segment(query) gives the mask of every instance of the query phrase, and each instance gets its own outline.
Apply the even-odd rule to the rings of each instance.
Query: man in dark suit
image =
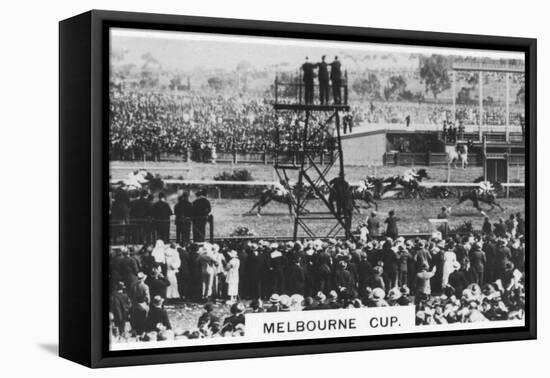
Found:
[[[176,225],[176,242],[177,242],[183,245],[188,243],[190,241],[191,223],[192,225],[191,219],[193,211],[193,206],[189,199],[189,194],[185,191],[179,198],[177,203],[174,208],[174,212],[176,219],[175,221]]]
[[[321,63],[317,63],[318,70],[319,88],[319,93],[320,105],[324,105],[328,103],[329,95],[329,76],[328,65],[325,60],[327,56],[323,55]]]
[[[267,263],[266,259],[264,255],[258,251],[258,245],[251,245],[251,252],[248,257],[246,268],[246,273],[248,278],[249,286],[249,293],[251,298],[256,299],[261,299],[264,290],[263,284],[266,276],[267,268]]]
[[[206,189],[202,189],[198,191],[197,190],[196,194],[198,198],[194,201],[192,205],[193,221],[193,240],[195,243],[204,242],[205,239],[206,225],[208,221],[208,218],[211,212],[211,205],[206,196]]]
[[[313,104],[314,86],[314,79],[315,75],[314,71],[317,66],[309,61],[308,57],[306,57],[305,62],[302,66],[303,75],[304,89],[305,87],[304,94],[304,98],[305,104]]]
[[[123,281],[127,287],[131,287],[137,280],[137,276],[139,271],[139,267],[135,259],[129,256],[129,252],[127,248],[123,246],[122,251],[122,257],[117,261],[117,265],[120,276]]]
[[[164,193],[160,192],[158,196],[159,200],[153,204],[152,209],[152,216],[156,227],[157,233],[157,237],[167,243],[169,242],[170,218],[172,214],[172,211],[168,203],[166,202]]]
[[[137,232],[137,238],[138,242],[143,243],[147,243],[151,241],[150,239],[151,233],[150,227],[151,205],[150,201],[147,199],[148,195],[147,191],[141,191],[139,197],[130,203],[130,219],[132,223],[136,224]]]
[[[166,298],[167,287],[170,286],[170,282],[164,276],[161,271],[161,267],[157,264],[152,270],[151,274],[145,281],[145,283],[149,288],[150,297],[152,298],[156,296],[159,296],[163,298]]]
[[[332,82],[333,96],[333,100],[335,104],[341,104],[341,89],[342,79],[341,64],[336,55],[334,60],[331,64],[331,69],[330,78]]]
[[[120,334],[124,333],[126,323],[129,319],[129,314],[131,306],[131,302],[129,296],[125,293],[126,285],[122,282],[118,282],[113,293],[111,294],[110,301],[110,311],[113,315],[114,319],[114,323],[118,330]]]
[[[469,253],[469,258],[471,266],[471,271],[473,274],[474,282],[481,286],[485,283],[484,276],[485,267],[486,263],[486,256],[484,251],[480,248],[479,244],[475,243],[474,242]]]
[[[293,259],[292,264],[288,267],[287,271],[286,284],[287,285],[286,289],[289,294],[297,294],[304,295],[305,283],[305,272],[301,264],[300,257],[296,255]]]
[[[386,236],[395,239],[397,238],[399,233],[398,232],[397,222],[399,219],[395,217],[395,213],[393,209],[388,213],[389,215],[388,219],[387,217],[385,221],[387,225],[386,232]]]
[[[147,332],[155,331],[159,331],[158,325],[160,325],[167,330],[171,330],[171,324],[167,313],[163,306],[163,298],[159,296],[153,297],[152,305],[149,312],[147,317],[146,328]]]

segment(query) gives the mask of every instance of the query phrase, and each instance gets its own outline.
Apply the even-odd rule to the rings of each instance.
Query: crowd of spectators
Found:
[[[491,224],[487,218],[480,232],[444,237],[437,231],[429,237],[403,238],[398,235],[397,218],[387,222],[387,229],[383,233],[376,215],[372,215],[360,228],[360,236],[357,241],[340,239],[291,241],[287,242],[231,240],[218,243],[182,244],[157,242],[153,245],[111,247],[110,278],[112,290],[110,308],[112,341],[161,340],[243,335],[246,312],[263,312],[416,305],[416,325],[520,319],[524,316],[525,221],[519,213]],[[176,304],[204,303],[204,312],[188,330],[175,327],[166,311],[165,302],[176,305],[174,311],[187,311],[187,307]]]
[[[256,97],[211,95],[158,93],[136,91],[132,92],[112,90],[110,96],[110,150],[112,159],[141,159],[146,155],[158,160],[163,153],[187,156],[195,161],[215,161],[217,152],[235,153],[274,152],[279,142],[283,149],[297,148],[299,124],[305,121],[292,113],[275,112],[269,100]],[[352,110],[347,116],[350,124],[357,125],[365,123],[420,124],[431,124],[441,126],[444,120],[451,121],[450,105],[408,102],[374,102],[366,104],[351,104]],[[505,125],[504,106],[486,106],[484,110],[484,125]],[[458,106],[456,118],[466,125],[478,123],[478,109],[474,106]],[[320,148],[331,149],[333,139],[326,133],[318,133],[317,142]],[[520,109],[512,109],[511,124],[519,124],[521,119]]]

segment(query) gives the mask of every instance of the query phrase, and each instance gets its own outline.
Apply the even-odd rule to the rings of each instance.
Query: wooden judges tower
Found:
[[[341,101],[335,104],[332,97],[334,87],[330,86],[330,98],[322,105],[319,100],[319,87],[316,83],[313,88],[314,99],[313,103],[305,103],[305,87],[300,74],[293,75],[277,75],[274,84],[275,97],[273,105],[280,120],[275,137],[276,149],[274,160],[274,167],[280,181],[291,195],[291,205],[293,210],[294,222],[293,239],[297,240],[299,229],[302,229],[307,237],[318,238],[330,238],[340,235],[342,229],[348,238],[354,238],[351,234],[351,214],[339,213],[329,201],[327,193],[330,180],[339,176],[344,177],[344,163],[340,136],[342,119],[341,112],[349,112],[348,97],[347,73],[345,73],[339,86]],[[313,198],[323,202],[323,212],[311,207]],[[294,185],[291,176],[296,180]],[[337,173],[334,172],[333,167],[337,169]],[[286,130],[280,129],[286,126]]]

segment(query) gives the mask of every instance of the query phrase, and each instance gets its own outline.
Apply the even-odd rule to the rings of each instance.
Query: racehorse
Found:
[[[458,201],[455,206],[459,205],[464,202],[468,200],[472,201],[473,205],[478,211],[484,215],[486,215],[479,203],[482,202],[487,204],[491,206],[489,212],[493,210],[495,206],[499,208],[502,212],[504,209],[496,200],[497,197],[496,190],[501,187],[500,183],[495,183],[484,181],[480,183],[480,187],[476,188],[461,195]]]
[[[386,184],[383,188],[381,195],[393,189],[397,189],[399,185],[404,189],[402,193],[402,197],[407,198],[417,198],[424,199],[424,188],[419,185],[423,179],[430,179],[426,169],[423,168],[416,171],[413,169],[407,171],[404,175],[400,176],[395,176],[389,177],[383,180],[383,183]]]
[[[377,211],[378,209],[378,205],[375,201],[375,187],[372,181],[368,178],[360,181],[358,186],[351,186],[351,195],[354,200],[360,200],[366,202],[368,209],[373,205]]]
[[[468,145],[463,143],[458,143],[455,145],[445,145],[445,151],[448,158],[447,162],[450,166],[452,164],[453,168],[456,168],[456,161],[460,161],[463,169],[465,169],[468,164]]]
[[[157,189],[160,190],[163,186],[162,180],[144,169],[139,169],[128,174],[127,178],[126,178],[115,183],[112,185],[115,187],[131,193],[132,192],[143,190],[149,190],[153,191]]]
[[[279,183],[263,190],[262,191],[258,200],[246,214],[252,214],[255,209],[257,209],[257,215],[261,217],[261,212],[262,208],[272,201],[288,205],[290,215],[293,215],[293,210],[292,206],[294,193],[292,193],[284,187],[282,183]],[[293,192],[295,188],[291,186]]]

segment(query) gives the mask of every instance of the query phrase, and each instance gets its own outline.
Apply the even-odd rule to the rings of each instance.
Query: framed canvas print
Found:
[[[60,22],[60,355],[91,367],[143,364],[527,339],[536,338],[536,40],[532,39],[102,11],[92,11]]]

